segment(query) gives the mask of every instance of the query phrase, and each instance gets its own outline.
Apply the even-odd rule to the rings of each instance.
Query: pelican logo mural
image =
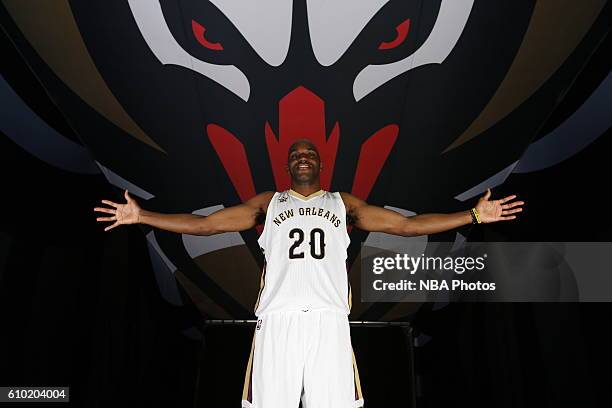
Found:
[[[190,212],[204,215],[248,199],[260,191],[286,189],[290,182],[284,170],[287,148],[296,139],[306,137],[317,143],[323,160],[322,184],[325,189],[348,191],[366,200],[408,214],[434,210],[455,211],[486,188],[500,184],[516,168],[534,168],[534,164],[519,161],[544,121],[584,63],[584,55],[595,49],[605,33],[598,18],[606,6],[606,1],[543,0],[536,2],[496,2],[472,0],[335,0],[187,1],[131,0],[124,2],[55,1],[39,2],[4,0],[0,15],[3,27],[111,183],[138,196],[145,208],[165,212]],[[146,228],[151,257],[162,294],[169,302],[180,304],[188,294],[207,317],[250,317],[259,286],[258,230],[208,237],[182,236]],[[370,319],[396,319],[414,312],[414,305],[370,305],[359,302],[359,262],[352,262],[353,316]],[[356,259],[360,240],[383,247],[399,246],[398,239],[352,230],[351,260]],[[545,157],[529,155],[545,166]],[[422,237],[415,244],[426,245],[427,239]]]
[[[442,1],[430,30],[423,41],[411,52],[405,52],[387,63],[374,64],[363,61],[352,69],[356,74],[330,88],[324,77],[333,78],[338,71],[333,68],[351,48],[365,28],[388,2],[383,0],[360,3],[356,6],[349,1],[327,2],[312,0],[306,2],[306,11],[294,17],[293,1],[266,1],[254,3],[214,0],[206,7],[189,5],[184,11],[183,21],[173,23],[165,18],[171,12],[158,1],[131,0],[129,4],[136,23],[149,48],[161,64],[178,66],[194,72],[231,93],[247,106],[265,101],[265,106],[279,107],[273,116],[279,118],[274,127],[269,118],[260,124],[259,134],[264,136],[276,189],[283,190],[289,186],[289,178],[284,170],[287,149],[295,139],[306,137],[316,141],[327,169],[322,180],[324,189],[330,187],[343,126],[334,118],[334,112],[326,116],[325,106],[330,104],[347,106],[360,100],[394,78],[420,66],[443,62],[455,46],[466,24],[473,4],[472,0]],[[206,133],[241,199],[248,199],[256,190],[249,162],[257,159],[244,150],[244,140],[254,135],[237,135],[226,128],[232,124],[205,123]],[[366,138],[357,167],[352,191],[366,199],[399,133],[399,116],[394,123],[386,124]],[[383,55],[397,48],[407,47],[412,21],[416,16],[415,10],[399,7],[402,12],[390,26],[393,35],[390,41],[380,37],[378,43],[367,41],[364,50]],[[288,84],[275,89],[271,84],[273,75],[288,77]],[[251,54],[258,59],[257,63],[244,63],[243,54]],[[331,131],[325,128],[328,118],[333,123]],[[231,30],[243,41],[233,41]],[[341,100],[351,91],[353,96],[347,101]],[[297,65],[310,72],[296,71]],[[293,39],[292,54],[288,53]],[[189,30],[184,37],[184,28]],[[262,75],[271,80],[263,80]]]

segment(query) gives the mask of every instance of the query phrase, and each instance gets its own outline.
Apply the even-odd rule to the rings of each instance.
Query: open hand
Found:
[[[105,217],[98,217],[96,221],[116,221],[111,225],[105,227],[103,231],[107,231],[117,226],[125,224],[131,224],[138,223],[141,208],[134,199],[130,197],[127,188],[124,193],[124,196],[126,200],[126,204],[121,204],[106,200],[101,200],[101,202],[114,208],[100,207],[93,208],[96,211],[111,214],[113,216]]]
[[[490,189],[487,189],[487,192],[479,200],[476,206],[476,210],[478,211],[480,219],[482,223],[488,223],[515,219],[517,215],[511,215],[522,211],[523,201],[510,201],[515,199],[517,195],[511,195],[498,200],[489,200],[491,193]]]

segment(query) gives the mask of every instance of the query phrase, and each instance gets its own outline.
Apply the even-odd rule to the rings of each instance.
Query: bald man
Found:
[[[523,204],[514,195],[498,200],[490,200],[490,190],[469,210],[446,214],[424,214],[408,217],[387,209],[371,205],[347,193],[323,191],[320,185],[320,172],[323,168],[317,148],[311,141],[304,139],[295,142],[289,149],[286,169],[291,177],[291,189],[281,192],[264,192],[239,205],[217,211],[209,216],[189,214],[164,214],[143,210],[125,190],[125,205],[102,199],[109,207],[96,207],[94,211],[112,214],[107,217],[98,217],[97,221],[114,221],[105,231],[120,225],[139,223],[176,233],[207,236],[220,233],[245,231],[252,228],[265,218],[263,231],[258,241],[265,258],[260,290],[254,310],[258,318],[245,379],[242,401],[242,408],[298,408],[301,399],[305,408],[351,408],[364,406],[359,376],[351,344],[348,315],[350,311],[351,295],[346,268],[347,248],[350,242],[347,230],[347,220],[361,230],[407,236],[427,235],[454,229],[470,223],[488,223],[515,219]]]

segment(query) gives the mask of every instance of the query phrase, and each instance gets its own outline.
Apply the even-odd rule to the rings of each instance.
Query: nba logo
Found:
[[[256,330],[260,330],[262,322],[262,321],[260,318],[257,322]]]

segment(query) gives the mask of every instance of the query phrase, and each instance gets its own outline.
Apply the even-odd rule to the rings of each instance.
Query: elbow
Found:
[[[201,227],[197,229],[193,235],[202,236],[208,236],[213,235],[218,233],[220,231],[216,231],[211,228],[205,227]]]
[[[413,222],[406,222],[402,227],[399,235],[401,235],[407,237],[415,237],[425,235],[427,235],[426,231],[425,231]]]
[[[195,226],[194,231],[192,231],[191,235],[202,236],[208,236],[217,233],[207,220],[207,217],[204,216],[199,222],[195,223]]]
[[[207,231],[200,228],[198,228],[194,230],[196,231],[191,232],[190,236],[191,235],[198,236],[207,236],[211,234]]]
[[[418,231],[413,227],[410,227],[402,230],[401,235],[405,237],[415,237],[423,235],[427,235],[423,233],[422,232]]]
[[[388,234],[407,237],[412,237],[420,235],[414,228],[413,226],[402,226],[398,227],[389,227],[381,229],[380,231]]]

